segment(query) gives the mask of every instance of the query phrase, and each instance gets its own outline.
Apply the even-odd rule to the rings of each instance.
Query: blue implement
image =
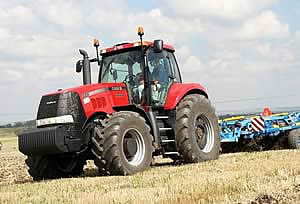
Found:
[[[219,121],[221,142],[223,143],[238,142],[242,139],[253,139],[259,137],[272,136],[274,137],[279,135],[282,133],[287,133],[292,130],[300,128],[300,112],[294,112],[292,113],[283,113],[275,114],[268,116],[257,115],[251,116],[240,116],[228,118]]]

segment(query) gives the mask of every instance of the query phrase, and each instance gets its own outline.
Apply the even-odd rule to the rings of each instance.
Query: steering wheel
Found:
[[[127,74],[129,75],[126,75],[124,81],[123,79],[124,84],[126,82],[127,83],[131,83],[129,82],[134,83],[136,78],[136,75],[132,74],[132,75]],[[130,77],[132,77],[131,81],[130,78]]]

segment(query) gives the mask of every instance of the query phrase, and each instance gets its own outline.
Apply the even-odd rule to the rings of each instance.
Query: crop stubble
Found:
[[[24,163],[25,157],[17,149],[16,137],[0,137],[0,141],[5,145],[0,152],[0,203],[122,203],[218,203],[297,203],[300,199],[300,152],[292,150],[274,151],[254,153],[223,154],[219,160],[197,164],[183,165],[169,165],[170,160],[159,159],[154,167],[147,171],[132,176],[122,177],[97,177],[95,166],[90,161],[85,169],[85,175],[80,178],[62,179],[50,181],[33,182],[27,172],[27,168]]]

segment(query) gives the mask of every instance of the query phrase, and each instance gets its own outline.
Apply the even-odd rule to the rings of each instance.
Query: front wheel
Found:
[[[75,177],[79,176],[84,173],[83,172],[83,168],[86,163],[86,161],[85,160],[81,160],[76,157],[72,157],[70,156],[66,157],[58,156],[48,156],[43,155],[39,156],[28,156],[28,157],[25,161],[25,162],[29,168],[28,172],[32,177],[34,181],[44,180],[49,179],[55,179],[60,178]]]
[[[103,175],[128,175],[140,172],[150,167],[153,149],[152,142],[153,138],[150,132],[150,127],[146,124],[145,119],[141,117],[138,113],[126,111],[122,111],[114,113],[104,120],[102,121],[102,125],[97,125],[94,129],[94,133],[92,137],[92,151],[95,156],[95,163],[99,169],[99,173]]]
[[[210,103],[210,102],[205,96],[196,94],[191,94],[184,97],[177,107],[176,112],[176,138],[177,148],[184,161],[194,163],[209,160],[217,159],[219,155],[220,145],[219,127],[215,110]]]

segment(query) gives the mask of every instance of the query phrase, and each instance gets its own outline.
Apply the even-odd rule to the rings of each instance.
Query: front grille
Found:
[[[68,131],[70,136],[74,138],[81,138],[81,133],[82,127],[86,119],[85,113],[82,106],[81,102],[80,97],[77,93],[73,92],[66,92],[66,93],[51,95],[43,96],[41,100],[37,116],[37,120],[41,119],[60,116],[67,115],[72,115],[74,120],[74,124],[68,125],[66,125]]]
[[[56,127],[52,127],[37,129],[25,132],[19,135],[19,150],[23,153],[27,155],[42,154],[54,154],[66,152],[68,151],[67,147],[65,145],[64,139],[67,134],[68,134],[64,126],[57,126]]]
[[[60,95],[61,94],[54,94],[56,95],[51,95],[43,96],[40,102],[39,108],[38,111],[37,119],[40,119],[54,117],[57,115],[58,103]]]

